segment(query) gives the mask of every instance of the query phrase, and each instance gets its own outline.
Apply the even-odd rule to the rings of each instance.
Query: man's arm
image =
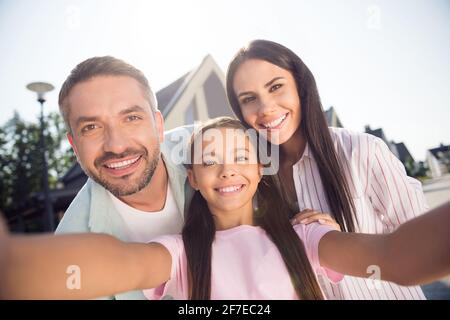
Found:
[[[374,266],[379,268],[381,280],[385,280],[395,282],[401,285],[412,285],[428,283],[450,274],[450,234],[449,230],[450,222],[450,201],[424,215],[415,218],[405,223],[392,233],[383,235],[374,235],[351,233],[342,233],[335,231],[327,233],[319,243],[319,257],[322,265],[341,273],[361,277],[367,277],[371,275],[369,267]]]
[[[6,245],[1,261],[3,261],[0,271],[0,298],[7,299],[85,299],[114,294],[131,290],[156,287],[169,279],[171,268],[171,255],[164,246],[154,243],[148,244],[124,243],[109,235],[95,234],[78,234],[55,236],[50,235],[36,236],[15,236],[1,235],[7,239],[0,246]]]

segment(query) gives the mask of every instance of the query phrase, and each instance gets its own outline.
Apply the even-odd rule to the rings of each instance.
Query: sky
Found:
[[[374,128],[382,127],[388,139],[405,143],[416,160],[424,160],[427,149],[435,147],[441,143],[450,144],[450,0],[246,0],[188,0],[141,1],[93,0],[89,1],[23,0],[0,0],[0,125],[10,119],[15,109],[27,121],[37,121],[39,107],[34,94],[24,87],[32,81],[45,81],[54,85],[56,89],[47,95],[46,110],[58,111],[57,98],[60,87],[72,69],[82,61],[93,56],[110,55],[123,59],[143,71],[149,79],[152,88],[157,91],[199,65],[207,54],[211,54],[223,71],[239,48],[254,39],[266,39],[278,42],[292,49],[308,66],[315,76],[324,109],[333,105],[345,128],[362,132],[366,124]]]

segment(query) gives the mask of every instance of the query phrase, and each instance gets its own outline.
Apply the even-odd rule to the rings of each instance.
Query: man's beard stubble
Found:
[[[101,173],[101,167],[106,160],[117,159],[137,154],[141,154],[141,159],[137,161],[145,161],[145,168],[143,174],[138,177],[136,182],[130,181],[125,186],[116,184],[111,182],[100,174],[98,175],[82,167],[86,174],[92,179],[117,197],[129,196],[138,192],[147,186],[150,182],[158,165],[160,157],[160,149],[158,144],[157,147],[153,149],[150,158],[147,149],[143,148],[142,151],[138,151],[129,149],[119,155],[110,153],[106,153],[101,157],[95,160],[94,164]],[[119,178],[125,180],[130,176],[128,175]]]

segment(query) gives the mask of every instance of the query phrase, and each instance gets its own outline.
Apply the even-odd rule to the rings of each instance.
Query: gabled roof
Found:
[[[324,112],[325,117],[328,125],[330,126],[332,122],[332,117],[333,117],[331,108],[330,108]]]
[[[75,162],[73,166],[68,170],[60,180],[65,185],[69,184],[72,180],[77,179],[80,175],[84,175],[84,173],[81,167],[78,162]]]
[[[435,148],[429,149],[429,152],[433,154],[433,156],[437,158],[438,159],[442,158],[442,155],[447,158],[450,159],[450,145],[445,145],[441,144],[440,146]]]
[[[334,118],[336,120],[336,124],[335,126],[339,127],[343,127],[342,123],[339,118],[333,106],[330,106],[330,108],[328,110],[324,111],[324,113],[328,126],[333,126],[333,122]]]
[[[410,158],[413,162],[414,160],[414,159],[410,153],[406,146],[403,142],[401,142],[395,144],[398,154],[399,158],[402,163],[406,163]]]
[[[156,93],[156,97],[158,102],[158,108],[164,115],[164,112],[172,99],[177,93],[184,84],[186,80],[187,77],[189,76],[190,72],[188,72],[178,79],[173,82],[167,86],[163,88]]]
[[[367,133],[375,136],[383,140],[386,144],[390,145],[391,144],[387,139],[382,128],[375,129],[371,129],[369,125],[366,125],[365,128],[365,133]]]
[[[159,108],[165,118],[171,112],[173,108],[177,103],[183,95],[187,88],[193,85],[198,85],[195,80],[197,76],[208,74],[215,73],[217,74],[220,81],[224,82],[224,76],[221,70],[218,66],[214,60],[211,55],[208,54],[203,60],[199,66],[191,71],[187,73],[164,88],[158,91],[156,95],[157,97]]]

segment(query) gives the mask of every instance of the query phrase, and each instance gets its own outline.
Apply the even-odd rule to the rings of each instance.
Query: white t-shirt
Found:
[[[160,211],[153,212],[141,211],[130,206],[123,202],[112,194],[108,192],[116,209],[120,214],[125,222],[126,232],[132,242],[146,243],[148,242],[157,236],[164,235],[177,234],[181,233],[184,221],[182,216],[176,204],[170,185],[168,184],[164,208]]]

